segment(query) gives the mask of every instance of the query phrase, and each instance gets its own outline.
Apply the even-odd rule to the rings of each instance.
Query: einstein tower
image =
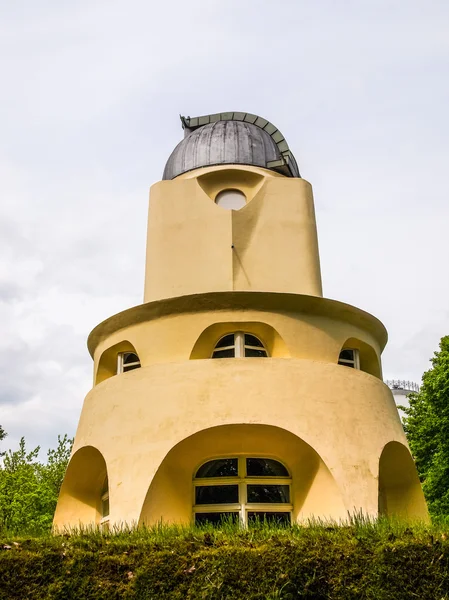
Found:
[[[428,518],[425,500],[390,389],[382,381],[381,354],[388,336],[381,322],[361,309],[323,297],[312,187],[301,177],[294,157],[280,131],[266,119],[247,113],[232,112],[182,119],[184,138],[168,158],[162,180],[153,185],[150,193],[144,303],[114,315],[97,326],[89,336],[88,347],[94,361],[94,385],[84,401],[71,458],[60,493],[54,522],[57,527],[97,524],[107,528],[115,523],[217,523],[224,517],[246,524],[258,519],[287,523],[300,522],[316,517],[340,520],[357,510],[374,517],[381,514],[420,519]]]

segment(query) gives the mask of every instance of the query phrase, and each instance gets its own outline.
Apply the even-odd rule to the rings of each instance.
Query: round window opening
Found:
[[[228,189],[222,191],[218,193],[215,199],[215,203],[219,206],[223,208],[228,209],[238,210],[246,205],[246,197],[241,191],[233,189]]]

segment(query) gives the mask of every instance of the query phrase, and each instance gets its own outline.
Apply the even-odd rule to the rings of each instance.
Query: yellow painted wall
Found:
[[[264,169],[237,166],[232,169],[216,167],[198,170],[169,181],[162,181],[152,185],[149,208],[145,292],[145,302],[178,296],[217,291],[248,290],[297,293],[321,296],[322,291],[315,218],[311,185],[303,179],[286,178]],[[238,211],[230,211],[214,204],[215,195],[222,189],[239,188],[250,198],[247,205]],[[241,182],[242,171],[260,177],[249,179],[244,186]],[[200,180],[201,175],[209,177],[207,186]],[[215,179],[214,186],[209,182],[212,168]]]
[[[330,363],[296,358],[244,358],[246,359],[194,360],[152,365],[110,378],[97,385],[86,397],[76,437],[75,450],[94,443],[105,459],[109,477],[111,520],[134,522],[139,520],[146,496],[154,476],[169,453],[177,444],[197,433],[216,426],[245,424],[270,425],[287,431],[312,447],[332,475],[345,509],[349,511],[360,510],[369,515],[377,515],[379,500],[379,460],[385,445],[394,440],[406,446],[405,437],[391,392],[378,378],[360,371]],[[60,500],[55,519],[57,526],[66,523],[71,517]],[[148,520],[171,520],[173,515],[168,502],[166,512],[145,515]],[[204,460],[214,456],[216,449],[204,445],[203,452]],[[330,516],[341,518],[341,507],[337,504]],[[425,504],[415,512],[426,518]],[[294,457],[281,456],[290,468]],[[62,498],[70,481],[67,477],[62,490]],[[185,509],[179,516],[179,521],[185,521]],[[273,446],[272,455],[280,452]],[[198,462],[196,453],[191,464]],[[311,506],[307,514],[315,512]]]
[[[294,507],[293,516],[294,521],[304,521],[316,514],[335,519],[345,519],[347,515],[341,495],[331,474],[318,455],[308,444],[285,430],[273,426],[239,424],[214,427],[200,431],[177,444],[166,456],[153,479],[144,502],[139,521],[152,525],[161,518],[168,522],[188,521],[192,520],[193,492],[192,478],[207,452],[208,458],[233,457],[241,455],[270,457],[282,462],[287,466],[292,477],[292,502]]]
[[[103,323],[94,331],[90,348],[95,360],[96,381],[101,381],[100,373],[106,373],[103,364],[108,349],[125,341],[136,350],[144,366],[155,363],[188,360],[192,358],[206,358],[210,356],[216,341],[224,334],[239,329],[259,336],[273,357],[286,357],[308,358],[336,363],[342,347],[348,345],[360,349],[362,369],[381,377],[380,354],[386,339],[384,327],[372,316],[348,305],[325,299],[266,293],[253,294],[233,292],[223,292],[210,295],[202,295],[203,303],[199,302],[197,297],[185,297],[173,306],[168,314],[163,314],[150,304],[128,310]]]
[[[101,486],[108,475],[111,523],[189,522],[192,518],[193,477],[199,463],[219,456],[245,454],[274,457],[286,464],[292,474],[294,517],[298,522],[313,516],[338,520],[357,510],[374,517],[379,513],[428,519],[425,502],[391,391],[382,383],[381,354],[387,339],[386,330],[376,318],[350,305],[323,298],[311,184],[256,167],[227,166],[203,168],[154,185],[151,191],[144,304],[119,313],[96,326],[87,342],[94,361],[94,386],[85,399],[75,439],[73,453],[60,494],[54,522],[59,527],[100,522]],[[224,334],[242,330],[260,337],[269,353],[269,358],[210,359],[215,344]],[[248,204],[236,212],[215,205],[214,199],[221,190],[234,188],[245,192]],[[117,352],[136,351],[142,367],[116,376]],[[359,349],[361,371],[338,365],[339,352],[346,347]]]

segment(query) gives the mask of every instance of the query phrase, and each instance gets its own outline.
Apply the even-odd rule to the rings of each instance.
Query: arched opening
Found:
[[[236,481],[228,481],[224,484],[247,486],[234,498],[235,509],[220,512],[271,512],[290,512],[292,522],[303,521],[313,517],[344,519],[346,512],[341,496],[333,477],[316,451],[305,442],[290,432],[274,426],[255,424],[237,424],[213,427],[199,432],[178,443],[164,458],[150,485],[143,505],[139,522],[150,524],[158,522],[189,523],[193,521],[195,512],[201,512],[201,502],[197,502],[196,492],[197,484],[208,485],[202,469],[211,461],[237,459],[237,470],[231,479],[237,477]],[[283,465],[288,476],[277,474],[271,484],[271,476],[261,477],[248,474],[247,459],[272,460],[274,464]],[[250,508],[242,506],[248,499],[248,485],[264,485],[267,493],[281,501],[267,503],[267,511],[257,507],[257,499],[264,499],[260,488],[253,488]],[[289,487],[288,494],[285,488],[269,488],[270,485],[285,485]],[[209,492],[213,494],[215,490],[207,490],[206,497]],[[247,514],[247,520],[255,516]],[[204,476],[197,478],[198,472]],[[220,484],[217,477],[215,483]]]
[[[268,355],[267,351],[262,341],[256,336],[242,331],[239,331],[223,336],[216,343],[212,353],[212,358],[228,358],[267,357]]]
[[[374,349],[368,344],[356,338],[349,338],[342,346],[339,356],[338,364],[347,367],[356,368],[375,376],[381,379],[381,370],[379,357]]]
[[[428,520],[428,512],[422,489],[413,459],[408,449],[402,444],[398,442],[389,442],[383,449],[379,463],[379,515],[392,516],[402,518]]]
[[[95,379],[95,385],[117,374],[126,372],[140,367],[140,360],[135,348],[129,341],[125,340],[112,346],[104,351],[99,359]]]
[[[197,176],[198,183],[207,195],[218,204],[219,197],[224,191],[232,189],[237,190],[245,196],[245,203],[240,206],[240,208],[253,199],[260,189],[264,182],[266,177],[272,176],[271,173],[263,174],[253,172],[242,169],[228,168],[224,169],[222,168]]]
[[[276,330],[268,324],[260,322],[222,322],[211,325],[202,332],[195,344],[190,355],[190,359],[204,359],[211,358],[216,351],[228,350],[227,354],[222,352],[213,357],[255,356],[261,356],[262,349],[264,356],[277,357],[289,357],[290,355],[284,341]],[[227,345],[218,346],[222,342]]]
[[[70,526],[72,527],[89,524],[99,525],[105,523],[109,520],[109,487],[106,463],[102,454],[95,447],[87,446],[78,450],[72,457],[69,463],[60,492],[54,520],[54,525],[58,527]]]

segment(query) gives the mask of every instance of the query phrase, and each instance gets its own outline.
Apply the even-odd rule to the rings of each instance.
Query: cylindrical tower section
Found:
[[[162,181],[152,186],[150,195],[144,302],[148,302],[177,296],[224,291],[258,291],[301,294],[321,296],[322,290],[316,225],[312,189],[308,182],[300,178],[291,178],[257,167],[232,165],[202,168],[179,176],[174,181]],[[231,202],[238,193],[245,204],[238,210],[223,208],[228,194]]]
[[[85,399],[70,462],[61,490],[54,522],[57,527],[95,523],[104,528],[117,523],[219,523],[225,516],[249,526],[256,519],[286,523],[303,522],[313,518],[344,520],[351,513],[425,519],[428,515],[420,483],[391,392],[382,380],[381,354],[387,340],[386,330],[376,318],[347,304],[323,298],[313,197],[310,184],[300,177],[298,167],[280,131],[265,119],[245,113],[226,113],[182,120],[187,134],[168,160],[163,180],[151,187],[144,303],[107,319],[93,330],[87,343],[94,361],[94,386]]]
[[[400,416],[402,420],[406,415],[399,407],[403,406],[408,408],[409,402],[408,398],[409,394],[419,392],[420,388],[418,384],[414,382],[406,380],[386,380],[385,382],[391,390]]]

